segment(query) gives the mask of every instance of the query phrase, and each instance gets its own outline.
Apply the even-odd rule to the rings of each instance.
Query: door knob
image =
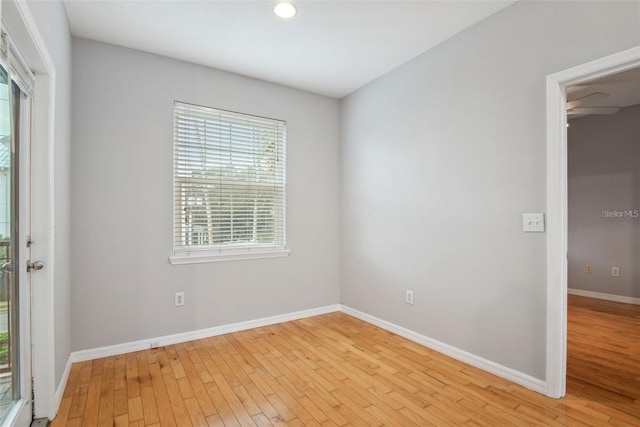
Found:
[[[27,272],[29,272],[32,270],[38,271],[44,268],[44,264],[42,262],[38,261],[32,262],[29,260],[27,262]]]

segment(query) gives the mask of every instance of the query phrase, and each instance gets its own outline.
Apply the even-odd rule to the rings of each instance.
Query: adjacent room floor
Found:
[[[640,307],[569,296],[569,326],[567,396],[560,400],[551,399],[445,356],[342,313],[336,313],[150,350],[74,364],[54,426],[103,426],[242,425],[341,426],[478,425],[493,426],[524,425],[609,425],[637,427],[640,423]]]

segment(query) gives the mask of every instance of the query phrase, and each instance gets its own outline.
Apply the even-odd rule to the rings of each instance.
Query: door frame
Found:
[[[568,195],[566,87],[620,72],[640,66],[640,45],[548,76],[546,80],[547,173],[547,305],[546,350],[546,395],[556,398],[564,396],[566,392],[567,305],[568,209]]]
[[[30,342],[22,342],[23,349],[31,349],[30,355],[20,356],[23,363],[30,361],[35,405],[35,417],[53,419],[57,410],[55,378],[54,295],[54,185],[55,80],[55,66],[42,37],[27,2],[16,0],[6,0],[2,6],[2,20],[7,24],[16,43],[29,66],[35,75],[34,95],[32,100],[31,117],[31,236],[35,242],[31,249],[31,259],[41,261],[45,264],[44,270],[31,275],[31,290],[30,301],[20,301],[20,313],[29,313],[27,319],[20,319],[30,324]],[[30,381],[26,389],[32,389]],[[28,402],[22,402],[23,409]],[[29,421],[32,413],[28,413]]]

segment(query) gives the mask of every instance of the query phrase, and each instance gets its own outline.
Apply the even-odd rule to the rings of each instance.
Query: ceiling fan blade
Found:
[[[614,114],[620,110],[620,107],[585,107],[583,108],[574,108],[567,110],[567,115],[571,116],[572,115],[577,115],[600,114]]]
[[[576,107],[603,99],[610,95],[602,92],[596,92],[591,94],[590,94],[571,101],[567,102],[567,108],[572,109]]]
[[[586,88],[588,86],[581,85],[578,85],[574,86],[570,86],[566,88],[566,92],[568,96],[569,95],[579,91]]]

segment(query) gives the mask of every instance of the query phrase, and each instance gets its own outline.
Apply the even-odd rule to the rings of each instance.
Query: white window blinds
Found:
[[[266,253],[286,250],[286,200],[285,195],[286,173],[286,122],[176,102],[174,106],[174,257],[211,256],[231,254]]]
[[[5,68],[13,81],[20,87],[23,92],[29,96],[33,96],[33,90],[35,82],[35,78],[33,73],[26,64],[26,62],[14,43],[10,36],[6,33],[4,28],[0,28],[0,62]]]

